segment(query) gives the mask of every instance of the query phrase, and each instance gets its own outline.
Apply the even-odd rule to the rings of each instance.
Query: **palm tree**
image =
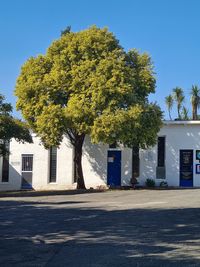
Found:
[[[165,103],[167,107],[169,115],[170,120],[172,120],[171,115],[171,111],[173,106],[174,100],[172,96],[173,95],[169,95],[165,97]]]
[[[182,105],[183,102],[185,97],[184,98],[184,93],[182,89],[180,87],[175,87],[173,90],[173,94],[175,102],[176,100],[177,105],[178,119],[181,119],[181,115],[180,112]]]
[[[189,120],[188,114],[189,110],[184,106],[182,109],[182,119],[185,120]]]
[[[192,85],[191,92],[190,91],[191,95],[192,113],[192,118],[193,120],[197,120],[197,111],[200,105],[200,90],[197,85]]]

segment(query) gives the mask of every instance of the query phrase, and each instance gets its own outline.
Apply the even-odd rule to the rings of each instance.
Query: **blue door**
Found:
[[[121,184],[121,151],[113,150],[112,151],[108,151],[107,166],[107,184],[113,186],[120,186]]]
[[[180,186],[187,187],[192,187],[193,185],[193,150],[180,150]]]

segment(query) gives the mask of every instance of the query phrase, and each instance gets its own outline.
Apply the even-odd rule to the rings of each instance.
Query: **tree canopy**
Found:
[[[32,142],[32,139],[28,129],[25,123],[15,118],[11,115],[12,111],[12,107],[11,104],[5,102],[5,100],[4,96],[0,94],[0,145],[0,155],[3,155],[7,153],[6,146],[6,142],[9,142],[11,138],[15,138],[17,141],[26,142]]]
[[[135,49],[126,53],[112,33],[105,28],[101,29],[94,26],[79,32],[67,31],[57,40],[52,43],[45,55],[40,55],[36,57],[32,57],[23,65],[16,84],[17,108],[22,111],[23,116],[32,128],[40,137],[45,147],[58,146],[66,134],[75,148],[75,156],[74,160],[77,166],[78,189],[84,186],[81,163],[82,150],[85,134],[90,135],[92,142],[99,142],[108,143],[119,142],[129,147],[137,145],[144,148],[155,144],[157,133],[161,126],[162,112],[156,104],[148,103],[148,94],[155,92],[155,79],[151,60],[147,53],[141,54]]]

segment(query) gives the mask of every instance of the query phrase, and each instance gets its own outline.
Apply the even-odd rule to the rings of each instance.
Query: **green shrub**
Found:
[[[168,187],[168,183],[166,181],[162,181],[160,184],[160,187]]]
[[[152,179],[148,178],[145,183],[147,187],[151,187],[151,188],[155,187],[155,181]]]

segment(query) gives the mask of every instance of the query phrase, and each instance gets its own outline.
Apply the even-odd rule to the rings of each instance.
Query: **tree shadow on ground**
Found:
[[[89,207],[83,208],[76,206],[76,202],[70,206],[64,204],[56,207],[49,202],[41,202],[7,201],[5,200],[0,202],[0,266],[89,266],[143,266],[147,267],[178,266],[200,266],[200,233],[199,229],[200,221],[200,208],[168,209],[152,209],[108,210]]]
[[[64,190],[42,191],[26,190],[16,191],[4,192],[0,192],[0,198],[11,197],[30,197],[49,196],[56,196],[61,195],[59,196],[72,195],[85,194],[100,193],[105,191],[104,189],[100,190],[102,189],[73,189],[71,190],[68,189]]]

